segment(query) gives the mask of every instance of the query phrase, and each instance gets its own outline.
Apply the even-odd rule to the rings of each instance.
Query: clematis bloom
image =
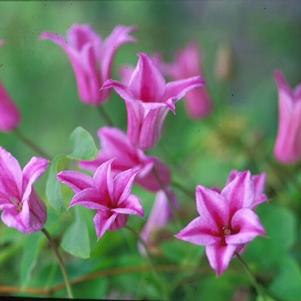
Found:
[[[11,154],[1,147],[0,148],[0,210],[2,211],[1,218],[4,223],[9,227],[14,228],[23,233],[30,233],[38,231],[42,229],[46,221],[47,215],[45,204],[40,199],[33,187],[33,183],[45,172],[48,166],[48,160],[43,158],[33,157],[27,164],[22,171],[18,162]]]
[[[276,159],[280,162],[286,164],[292,164],[300,160],[301,156],[301,85],[299,84],[295,89],[291,89],[284,76],[281,71],[275,71],[275,79],[277,84],[278,92],[279,121],[278,126],[278,132],[276,142],[274,148],[274,154]]]
[[[104,102],[109,97],[109,90],[104,91],[100,91],[100,88],[107,79],[111,78],[112,63],[117,50],[125,43],[134,42],[135,38],[130,35],[134,30],[134,27],[120,26],[116,26],[110,36],[103,41],[99,35],[87,24],[76,24],[71,26],[67,33],[67,38],[66,40],[61,36],[57,34],[49,32],[45,32],[40,35],[41,40],[50,40],[59,46],[63,48],[69,59],[76,77],[79,96],[84,103],[96,106]]]
[[[152,147],[158,142],[164,121],[169,110],[175,112],[175,105],[177,101],[184,97],[187,92],[193,89],[204,85],[204,81],[198,76],[172,82],[166,84],[165,80],[153,60],[144,53],[140,53],[137,65],[130,78],[128,84],[124,84],[113,80],[109,80],[104,83],[102,90],[113,88],[125,101],[127,110],[128,126],[127,133],[130,140],[135,146],[144,149],[148,149]]]
[[[124,132],[117,128],[103,127],[98,130],[98,136],[101,144],[100,151],[97,158],[95,160],[87,161],[80,161],[80,167],[93,172],[103,163],[111,159],[114,159],[112,163],[112,172],[117,173],[130,169],[137,171],[136,183],[150,191],[157,191],[170,184],[170,172],[168,167],[156,157],[146,155],[142,150],[135,147],[130,141]]]
[[[201,57],[196,43],[190,43],[185,48],[178,52],[175,59],[173,63],[168,65],[163,63],[162,69],[164,70],[166,74],[170,76],[175,80],[179,80],[198,75],[203,77],[201,65]],[[201,86],[187,93],[184,101],[187,113],[192,119],[199,119],[208,116],[211,112],[213,108],[213,103],[205,86]]]
[[[264,235],[265,231],[257,215],[252,209],[255,203],[256,193],[250,172],[247,171],[237,174],[234,179],[227,184],[221,192],[206,188],[200,185],[196,187],[196,204],[197,210],[200,216],[191,221],[187,226],[176,235],[177,238],[195,244],[205,246],[207,257],[210,265],[215,271],[217,275],[221,275],[227,268],[231,259],[237,252],[241,252],[247,244],[259,235]]]
[[[19,111],[17,107],[11,98],[1,82],[0,83],[0,131],[4,132],[8,132],[12,131],[18,127],[20,123],[21,119],[21,116]]]
[[[97,237],[101,238],[107,230],[116,230],[125,226],[129,215],[136,215],[143,216],[144,212],[140,202],[139,198],[131,194],[131,190],[137,172],[131,169],[114,175],[111,172],[112,159],[99,166],[92,177],[77,171],[68,170],[60,172],[57,176],[58,180],[72,188],[75,194],[71,201],[70,206],[71,207],[79,205],[89,209],[96,210],[96,214],[93,220],[95,225]]]

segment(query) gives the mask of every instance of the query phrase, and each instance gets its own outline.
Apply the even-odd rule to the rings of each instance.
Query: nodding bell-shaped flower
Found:
[[[131,193],[132,188],[137,172],[131,169],[117,174],[112,174],[111,169],[113,160],[110,160],[99,166],[92,177],[77,171],[62,171],[57,176],[58,180],[72,188],[75,194],[71,201],[70,206],[71,207],[79,205],[89,209],[96,210],[96,214],[93,220],[95,226],[97,237],[101,238],[107,230],[116,230],[125,226],[129,215],[136,215],[143,216],[144,214],[143,207],[141,206],[139,198],[132,194]]]
[[[43,158],[33,157],[27,164],[22,171],[18,162],[11,154],[1,147],[0,148],[0,210],[2,211],[1,218],[4,223],[9,227],[14,228],[23,233],[30,233],[38,231],[42,229],[46,221],[47,216],[46,207],[37,194],[32,186],[37,179],[45,172],[48,166],[48,160]]]
[[[174,80],[179,80],[188,78],[194,76],[203,76],[202,69],[202,61],[200,53],[198,47],[196,43],[189,43],[185,48],[179,51],[176,55],[174,62],[170,64],[161,63],[162,67],[162,70]],[[213,103],[205,86],[201,86],[187,93],[184,101],[186,110],[188,115],[193,119],[199,119],[208,116],[212,111],[213,107]]]
[[[170,170],[165,164],[156,157],[146,155],[142,150],[135,147],[124,132],[117,128],[103,127],[98,130],[98,136],[101,144],[100,151],[97,158],[95,160],[87,161],[80,161],[80,167],[93,172],[103,163],[111,159],[115,159],[112,162],[112,172],[117,173],[124,171],[128,169],[132,169],[137,171],[137,175],[135,179],[136,183],[148,190],[153,191],[158,191],[164,187],[167,187],[170,183]]]
[[[45,32],[40,35],[40,39],[45,40],[50,40],[59,46],[63,48],[69,59],[76,77],[79,96],[82,102],[87,104],[96,106],[106,101],[109,95],[109,90],[105,90],[99,91],[105,81],[111,78],[112,63],[115,56],[116,52],[123,44],[135,41],[135,38],[130,35],[134,30],[134,28],[120,25],[115,27],[112,33],[104,41],[88,24],[73,24],[68,31],[66,40],[61,36],[57,34],[49,32]]]
[[[248,243],[258,236],[265,234],[265,230],[261,224],[257,215],[252,209],[256,200],[256,190],[250,172],[246,171],[238,174],[225,186],[221,192],[199,185],[196,189],[196,205],[199,216],[192,221],[182,230],[176,236],[177,238],[197,245],[201,245],[205,246],[207,257],[210,265],[215,271],[217,275],[221,275],[227,268],[231,259],[236,253],[240,253]]]
[[[104,83],[102,90],[113,88],[121,97],[125,101],[127,110],[128,126],[127,133],[130,140],[135,146],[144,149],[152,148],[158,141],[160,137],[163,124],[169,110],[175,112],[175,105],[177,101],[184,97],[186,93],[196,88],[204,85],[204,82],[200,76],[196,76],[174,82],[166,83],[158,68],[151,58],[146,53],[140,53],[137,65],[130,78],[127,84],[112,80],[109,80]]]
[[[295,163],[300,160],[301,156],[301,83],[295,89],[291,89],[284,76],[281,71],[275,71],[275,79],[277,84],[278,92],[278,105],[279,111],[278,132],[276,141],[274,149],[274,154],[276,159],[280,162],[284,164],[291,164]]]

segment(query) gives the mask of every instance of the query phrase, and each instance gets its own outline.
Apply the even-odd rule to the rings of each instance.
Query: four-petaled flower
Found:
[[[116,230],[125,226],[127,221],[128,215],[136,215],[143,216],[144,212],[139,200],[139,198],[131,194],[132,187],[137,172],[131,169],[114,175],[111,172],[112,159],[99,166],[92,177],[77,171],[62,171],[57,176],[58,180],[72,188],[75,194],[71,201],[70,206],[71,207],[78,205],[97,211],[94,220],[96,232],[98,238],[102,237],[107,230]]]
[[[274,154],[277,160],[285,164],[292,164],[300,160],[301,156],[301,85],[299,84],[295,89],[291,89],[284,76],[281,71],[275,71],[275,79],[277,84],[278,90],[279,115],[278,132],[276,141],[274,149]]]
[[[134,27],[116,26],[110,36],[103,41],[99,35],[88,25],[84,24],[76,24],[71,26],[68,31],[66,40],[61,36],[55,33],[45,32],[41,34],[40,38],[46,40],[50,40],[56,44],[63,48],[69,59],[76,77],[79,96],[83,103],[94,105],[98,105],[104,102],[109,97],[109,90],[100,91],[101,87],[106,80],[111,78],[112,62],[117,51],[123,44],[136,41],[130,34],[134,31]]]
[[[127,133],[130,140],[134,145],[142,149],[148,149],[152,147],[158,142],[164,121],[169,110],[175,111],[175,103],[179,100],[184,97],[187,92],[193,89],[204,85],[204,82],[200,76],[196,76],[182,80],[166,83],[158,68],[150,57],[143,53],[140,53],[138,62],[136,68],[132,73],[128,85],[110,79],[103,84],[102,91],[113,87],[119,95],[123,98],[126,104],[128,121],[128,126]]]
[[[221,192],[206,188],[200,185],[196,189],[196,202],[197,210],[200,216],[195,219],[175,236],[179,239],[184,240],[194,244],[205,246],[207,257],[212,268],[216,271],[217,275],[221,274],[226,270],[233,255],[237,252],[241,252],[246,244],[259,235],[264,235],[265,231],[256,214],[252,209],[254,206],[256,195],[251,175],[249,171],[239,173],[234,179],[227,184]]]
[[[8,227],[12,227],[23,233],[30,233],[38,231],[42,229],[46,221],[47,214],[45,206],[33,188],[33,184],[46,170],[48,166],[48,159],[33,157],[27,164],[22,171],[18,162],[13,156],[0,146],[0,210],[2,210],[1,219]]]
[[[117,128],[104,127],[99,129],[98,134],[101,146],[101,149],[96,159],[91,161],[81,161],[79,166],[84,169],[89,170],[94,172],[101,164],[108,160],[113,159],[112,166],[112,172],[117,173],[130,169],[137,170],[136,183],[151,191],[157,191],[170,184],[170,172],[168,167],[156,157],[148,156],[140,149],[139,149],[132,144],[124,132]]]

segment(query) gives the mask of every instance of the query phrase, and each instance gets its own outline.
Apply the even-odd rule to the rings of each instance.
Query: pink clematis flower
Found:
[[[0,210],[2,210],[1,219],[8,227],[12,227],[23,233],[30,233],[38,231],[42,229],[46,221],[47,215],[46,208],[43,202],[42,202],[33,188],[33,184],[46,170],[48,166],[48,160],[41,158],[33,157],[24,168],[22,171],[18,162],[11,154],[1,147],[0,148]]]
[[[140,234],[140,238],[144,241],[147,246],[151,247],[154,242],[154,238],[157,232],[165,227],[169,223],[173,216],[173,209],[176,210],[178,209],[178,203],[175,195],[169,188],[165,191],[159,191],[156,195],[156,199],[146,223],[143,228]],[[145,255],[146,253],[144,246],[140,243],[138,243],[138,248],[141,254]],[[168,194],[168,199],[166,193],[166,191]]]
[[[264,235],[265,231],[256,214],[252,209],[255,203],[256,193],[250,172],[241,172],[231,181],[227,184],[220,193],[214,190],[206,188],[200,185],[196,189],[196,204],[198,212],[200,216],[195,219],[175,236],[179,239],[184,240],[194,244],[206,246],[206,254],[210,265],[215,271],[217,275],[221,275],[227,268],[231,259],[237,252],[241,252],[247,244],[259,235]]]
[[[102,41],[100,36],[88,25],[84,24],[75,24],[68,29],[66,41],[62,36],[54,33],[46,32],[41,34],[40,38],[44,40],[50,40],[62,48],[68,56],[76,76],[78,91],[80,98],[84,103],[96,106],[104,102],[109,97],[109,90],[103,91],[99,91],[104,82],[111,77],[112,62],[117,51],[123,44],[136,41],[130,34],[134,31],[134,27],[118,26],[116,27],[108,38]]]
[[[4,132],[8,132],[12,131],[18,127],[20,123],[21,119],[20,113],[17,107],[11,98],[8,94],[1,82],[0,83],[0,131]]]
[[[79,205],[91,209],[96,210],[96,214],[94,218],[94,222],[96,230],[97,237],[101,238],[107,230],[116,230],[125,226],[127,221],[128,215],[135,215],[144,216],[144,211],[137,196],[131,194],[131,190],[137,172],[131,169],[114,175],[111,172],[112,159],[104,163],[98,167],[93,177],[81,173],[76,171],[62,171],[57,176],[58,180],[72,188],[75,194],[71,201],[70,206],[71,207]]]
[[[130,169],[137,170],[136,183],[151,191],[157,191],[170,184],[170,172],[168,167],[156,157],[146,155],[142,150],[135,147],[130,141],[126,134],[117,128],[103,127],[98,130],[98,135],[101,145],[101,149],[96,160],[88,161],[80,161],[80,167],[93,172],[103,163],[108,160],[113,159],[112,166],[112,172],[117,173]]]
[[[166,74],[170,76],[175,80],[179,80],[198,75],[202,76],[201,59],[199,51],[196,43],[190,43],[183,49],[177,53],[174,63],[168,65],[161,62],[162,69],[164,70]],[[206,87],[202,86],[189,92],[185,97],[185,104],[186,110],[189,116],[193,119],[199,119],[208,116],[211,112],[213,108],[213,104]]]
[[[141,52],[136,68],[132,73],[129,81],[127,85],[117,81],[109,80],[104,83],[102,90],[114,88],[119,95],[125,100],[128,118],[128,129],[127,133],[130,140],[134,145],[142,149],[148,149],[152,147],[158,142],[164,121],[169,110],[175,111],[175,103],[179,100],[189,91],[195,88],[202,86],[204,83],[200,76],[196,76],[182,80],[166,83],[158,68],[150,57]]]
[[[299,84],[293,91],[290,87],[281,71],[275,71],[275,78],[277,85],[278,89],[279,107],[279,115],[278,132],[276,141],[274,149],[274,154],[277,160],[282,163],[287,164],[292,164],[300,160],[301,156],[301,85]]]

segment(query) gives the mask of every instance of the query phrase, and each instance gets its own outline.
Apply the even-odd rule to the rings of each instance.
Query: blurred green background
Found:
[[[114,78],[118,78],[118,68],[123,64],[136,64],[137,52],[161,53],[166,61],[173,60],[175,52],[192,40],[198,41],[202,53],[204,73],[210,93],[215,104],[215,109],[211,117],[205,120],[191,121],[185,113],[183,104],[179,103],[176,116],[169,114],[160,144],[153,152],[169,163],[177,180],[192,188],[198,183],[214,186],[223,185],[231,168],[251,168],[254,173],[265,169],[264,159],[271,155],[277,128],[277,92],[272,73],[277,68],[282,69],[293,86],[301,80],[301,6],[299,1],[203,1],[74,1],[0,2],[0,38],[6,39],[6,45],[0,49],[0,78],[22,112],[21,131],[53,155],[65,154],[70,150],[67,141],[70,134],[76,126],[84,126],[96,139],[96,130],[104,124],[94,108],[83,104],[79,101],[74,77],[69,61],[61,49],[49,42],[37,40],[42,31],[50,31],[62,34],[74,23],[89,23],[102,37],[106,37],[117,24],[134,25],[138,28],[136,44],[129,44],[121,48],[114,63]],[[259,213],[266,219],[262,221],[271,232],[269,242],[259,239],[251,245],[247,255],[253,268],[260,273],[263,282],[271,285],[277,297],[295,301],[301,296],[301,274],[298,266],[300,243],[296,241],[297,217],[290,209],[299,209],[298,192],[291,187],[286,187],[280,196],[285,196],[269,208],[265,207]],[[245,287],[249,280],[234,271],[227,272],[220,280],[210,273],[197,281],[185,282],[186,274],[166,277],[166,285],[173,279],[174,289],[171,293],[172,299],[199,300],[247,300],[250,295]],[[73,277],[102,268],[144,262],[137,253],[134,239],[127,237],[129,250],[125,248],[124,235],[110,233],[98,244],[90,260],[70,259],[69,268]],[[160,298],[160,292],[151,283],[150,276],[132,274],[123,276],[97,279],[89,283],[78,285],[76,291],[77,296],[105,298],[111,295],[122,298]],[[59,282],[59,274],[50,256],[32,276],[24,275],[27,264],[21,254],[22,243],[12,256],[0,251],[0,281],[4,284],[19,284],[28,276],[26,285],[49,286]],[[199,248],[173,241],[163,247],[163,252],[167,257],[158,260],[182,264],[183,258],[195,257],[195,265],[201,257]],[[18,141],[14,135],[0,133],[0,144],[15,155],[23,165],[33,155],[31,150]],[[119,127],[126,128],[126,114],[123,101],[112,92],[111,100],[105,104],[105,108]],[[231,56],[231,77],[219,80],[215,72],[218,54],[222,47],[227,47]],[[238,136],[250,149],[258,137],[264,140],[257,164],[250,164],[245,151],[240,144],[231,144],[231,140],[237,141]],[[13,241],[25,239],[20,235],[1,226],[0,232]],[[217,127],[222,128],[226,135],[231,135],[227,144],[216,136]],[[145,198],[144,203],[149,211],[154,196],[138,190]],[[15,256],[22,257],[23,273],[13,261]],[[49,229],[56,223],[57,214],[50,212]],[[11,268],[13,272],[9,277],[5,271]],[[89,234],[94,231],[90,221]],[[69,217],[63,217],[67,226]],[[181,203],[188,201],[182,196]],[[143,222],[138,221],[136,225],[142,226]],[[192,209],[195,204],[189,200]],[[88,214],[86,210],[80,214]]]

